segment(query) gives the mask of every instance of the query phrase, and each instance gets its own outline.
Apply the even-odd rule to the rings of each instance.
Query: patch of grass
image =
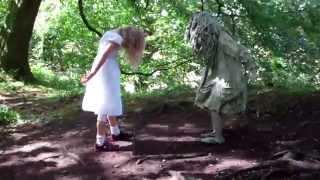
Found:
[[[290,76],[284,81],[285,80],[274,80],[273,85],[274,86],[267,86],[260,84],[251,84],[248,89],[250,90],[254,90],[260,93],[271,91],[273,90],[280,91],[283,93],[290,95],[299,95],[308,94],[313,92],[319,90],[319,87],[316,86],[311,84],[304,80],[296,77]]]
[[[319,84],[315,73],[311,69],[305,68],[301,68],[305,65],[299,64],[301,65],[293,65],[289,63],[284,59],[280,57],[273,57],[270,59],[262,59],[258,61],[259,67],[259,78],[253,83],[257,86],[259,86],[259,89],[265,90],[266,89],[280,89],[290,94],[306,94],[314,91],[320,89]]]
[[[40,96],[45,97],[56,97],[61,98],[79,95],[79,94],[83,93],[83,87],[79,81],[79,77],[77,74],[67,73],[64,74],[60,73],[55,73],[45,68],[45,67],[36,66],[32,68],[32,72],[36,79],[36,81],[31,83],[27,83],[20,81],[15,80],[11,77],[3,72],[1,72],[0,85],[0,93],[13,95],[16,94],[25,94],[27,97],[30,92],[37,92]]]
[[[23,86],[24,86],[24,83],[19,81],[16,81],[11,77],[2,71],[0,70],[1,77],[0,78],[0,92],[5,93],[14,93]]]
[[[21,81],[17,81],[0,71],[1,75],[0,78],[0,98],[4,98],[6,107],[2,107],[0,117],[0,124],[21,123],[30,122],[34,123],[41,122],[46,122],[52,119],[57,119],[56,114],[65,114],[59,109],[63,109],[67,103],[79,96],[84,90],[83,86],[80,84],[78,75],[70,73],[55,73],[39,65],[32,67],[32,71],[37,81],[30,83],[26,83]],[[21,103],[17,107],[16,103]],[[24,102],[28,102],[28,104],[24,104]],[[19,117],[19,121],[17,121],[17,117]],[[10,99],[13,99],[12,103]]]
[[[194,98],[195,96],[195,90],[189,86],[179,85],[175,85],[177,86],[172,86],[168,88],[162,90],[146,91],[141,91],[131,94],[125,93],[123,94],[125,105],[127,106],[127,110],[130,111],[135,108],[141,107],[148,106],[148,104],[160,104],[165,102],[174,100],[177,101],[182,100],[186,100],[189,98]]]
[[[9,108],[8,106],[4,105],[0,105],[0,125],[7,125],[12,124],[17,122],[20,116],[17,112]]]
[[[75,96],[81,94],[83,91],[83,87],[80,82],[79,80],[80,78],[78,74],[69,72],[61,73],[55,73],[41,65],[37,65],[32,68],[32,71],[34,75],[37,80],[36,85],[39,85],[44,87],[47,88],[50,94],[56,96],[62,97],[66,97]]]

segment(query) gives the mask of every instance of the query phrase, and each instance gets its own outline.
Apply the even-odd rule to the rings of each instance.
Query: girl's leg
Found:
[[[106,122],[108,119],[107,115],[98,115],[97,119],[97,123],[96,125],[97,129],[96,140],[96,144],[100,146],[105,142],[105,136],[107,132]]]
[[[121,132],[119,126],[119,122],[116,116],[108,116],[109,123],[110,127],[111,136],[114,141],[122,140],[124,141],[131,140],[132,135],[127,133]]]
[[[106,140],[106,134],[107,132],[106,123],[108,119],[107,115],[98,115],[97,122],[97,128],[96,143],[95,147],[96,151],[117,151],[119,150],[119,146],[118,145],[114,145]]]
[[[116,116],[108,116],[108,120],[109,122],[111,135],[115,135],[116,136],[120,134],[119,124]]]

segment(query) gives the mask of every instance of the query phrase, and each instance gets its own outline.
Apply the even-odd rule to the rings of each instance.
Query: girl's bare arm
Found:
[[[118,44],[111,42],[107,45],[106,49],[99,62],[93,71],[87,74],[81,78],[81,82],[84,84],[90,80],[99,70],[101,67],[106,61],[108,56],[110,56],[110,54],[116,50],[119,46]]]

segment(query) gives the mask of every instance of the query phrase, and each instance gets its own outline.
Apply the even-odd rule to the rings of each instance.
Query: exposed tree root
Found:
[[[287,151],[282,151],[277,153],[272,157],[276,159],[263,162],[259,165],[244,169],[239,170],[222,178],[225,179],[243,179],[243,176],[252,176],[259,177],[259,179],[264,180],[272,179],[277,178],[289,178],[295,176],[300,176],[302,173],[306,178],[309,175],[316,175],[320,177],[320,162],[318,157],[299,152]]]

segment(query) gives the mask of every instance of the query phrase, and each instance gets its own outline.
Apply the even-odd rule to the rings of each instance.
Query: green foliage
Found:
[[[204,9],[218,16],[219,21],[231,32],[236,39],[250,49],[258,68],[258,76],[252,83],[262,88],[278,88],[298,92],[312,91],[319,88],[320,82],[320,20],[320,1],[316,0],[255,0],[206,0],[203,5]],[[137,70],[144,75],[122,75],[122,87],[126,101],[134,102],[141,97],[152,99],[156,101],[183,95],[193,95],[194,82],[200,74],[201,65],[194,61],[193,56],[184,39],[184,35],[189,19],[193,13],[201,10],[202,5],[200,0],[109,0],[84,0],[84,11],[90,24],[101,32],[127,25],[135,25],[141,27],[151,34],[147,38],[147,45],[144,57],[144,62]],[[80,18],[77,1],[65,1],[47,0],[42,2],[35,26],[29,55],[32,71],[38,81],[33,84],[26,84],[15,81],[1,74],[0,79],[0,90],[6,92],[17,93],[29,91],[34,88],[40,89],[46,97],[63,98],[81,94],[84,89],[79,80],[82,74],[89,70],[97,51],[99,37],[94,33],[88,30]],[[0,0],[0,27],[4,26],[10,0]],[[6,106],[1,108],[0,117],[6,117],[7,121],[16,114]],[[126,62],[125,56],[121,55],[120,59],[121,69],[126,72],[134,72]]]
[[[46,67],[39,64],[40,65],[34,66],[32,67],[32,71],[34,75],[37,80],[36,85],[40,85],[45,87],[52,91],[50,96],[66,97],[71,96],[79,95],[82,92],[83,88],[79,80],[80,79],[79,74],[71,73],[73,72],[63,73],[55,73]]]
[[[184,83],[182,81],[190,70],[200,70],[188,64],[192,59],[190,50],[185,47],[183,38],[186,25],[189,18],[186,9],[190,5],[181,3],[174,3],[180,9],[172,9],[172,4],[163,2],[157,6],[155,1],[151,1],[147,9],[143,8],[145,5],[142,1],[135,3],[129,1],[85,1],[84,10],[90,23],[100,31],[107,30],[131,24],[136,24],[142,27],[147,31],[153,33],[148,38],[147,47],[144,59],[144,63],[139,69],[140,72],[148,74],[158,69],[161,70],[151,76],[122,76],[123,82],[132,82],[135,86],[135,90],[144,89],[151,86],[170,86],[177,83]],[[39,36],[34,36],[33,56],[32,63],[36,64],[40,62],[55,72],[71,72],[77,74],[82,74],[89,69],[97,51],[97,47],[98,37],[93,33],[87,30],[80,18],[76,0],[73,2],[63,2],[63,4],[48,1],[48,4],[43,4],[39,17],[46,18],[49,20],[43,22],[46,26],[40,25],[36,26],[36,31]],[[123,56],[120,60],[123,71],[128,72],[133,72]],[[52,9],[58,9],[59,13],[56,13],[54,17],[48,16],[47,11],[48,7]]]
[[[56,72],[60,72],[71,71],[79,73],[83,73],[88,66],[88,61],[92,59],[95,52],[95,43],[96,39],[94,35],[86,30],[80,18],[77,8],[77,3],[76,1],[68,3],[65,2],[62,4],[56,1],[48,1],[48,5],[44,3],[41,7],[41,11],[39,15],[39,19],[44,19],[36,25],[36,31],[39,36],[38,40],[34,38],[35,47],[33,50],[33,54],[35,54],[35,59],[31,62],[35,64],[40,62]],[[51,10],[54,14],[53,18],[47,10]]]
[[[4,55],[6,51],[5,44],[5,40],[7,36],[8,27],[7,26],[6,19],[8,8],[8,4],[9,4],[7,0],[3,0],[5,1],[0,1],[0,47],[1,51],[0,52],[0,63],[2,63],[2,60]]]
[[[8,0],[4,0],[0,1],[0,23],[4,23],[3,22],[5,18],[8,6]]]
[[[195,90],[189,86],[183,85],[177,85],[175,86],[169,87],[164,89],[151,91],[145,91],[147,90],[137,92],[133,94],[127,93],[123,93],[126,111],[133,111],[136,109],[134,108],[139,108],[157,104],[161,104],[166,103],[173,100],[189,101],[188,100],[192,101],[194,97],[194,94]],[[187,98],[191,98],[191,100],[189,99]]]
[[[221,6],[215,1],[204,1],[204,9],[211,11],[215,16],[219,13],[219,19],[230,32],[242,43],[251,49],[259,70],[257,84],[265,86],[292,88],[303,87],[317,87],[320,79],[315,75],[319,74],[319,58],[320,53],[319,22],[317,18],[320,14],[319,1],[315,0],[302,1],[264,0],[253,1],[239,0],[219,0]],[[139,0],[135,1],[129,0],[118,1],[88,0],[84,2],[84,11],[91,25],[101,32],[126,25],[139,25],[151,34],[147,39],[147,46],[143,63],[138,70],[140,73],[153,74],[148,76],[134,75],[122,75],[123,90],[127,84],[133,85],[136,92],[149,92],[187,84],[189,73],[199,74],[201,66],[193,61],[193,57],[184,40],[184,35],[189,19],[193,13],[201,9],[201,1],[193,0],[181,0],[177,1],[165,0]],[[80,18],[77,1],[62,1],[46,0],[41,6],[33,38],[32,61],[33,66],[41,63],[43,67],[50,68],[52,80],[46,80],[42,78],[46,71],[39,73],[40,69],[34,71],[43,85],[52,87],[64,91],[81,92],[79,84],[75,83],[67,86],[55,84],[55,82],[65,82],[52,78],[61,74],[74,77],[78,77],[89,69],[96,53],[99,37],[87,29]],[[125,58],[121,56],[120,60],[122,70],[126,72],[133,72],[127,64]]]
[[[183,97],[185,97],[188,95],[193,94],[195,90],[189,86],[183,85],[177,85],[175,86],[169,87],[164,89],[151,91],[140,91],[136,93],[132,94],[128,93],[124,93],[125,100],[126,98],[129,102],[131,98],[132,99],[136,100],[137,99],[155,99],[153,98],[168,99],[175,98],[180,96],[187,95]]]
[[[314,17],[320,15],[319,5],[319,1],[311,0],[304,1],[296,0],[289,1],[277,0],[260,0],[256,1],[236,0],[221,0],[221,19],[225,26],[243,43],[250,48],[259,71],[256,83],[265,87],[279,87],[295,89],[303,89],[318,88],[319,82],[318,76],[319,72],[318,66],[320,53],[319,44],[319,34],[320,30],[319,21],[315,21]],[[207,9],[218,12],[218,5],[209,1]]]
[[[278,53],[285,52],[299,46],[298,41],[305,36],[304,38],[308,39],[313,41],[313,34],[319,32],[319,26],[316,26],[318,22],[313,20],[312,14],[320,14],[319,7],[320,3],[312,0],[308,0],[303,2],[299,0],[287,1],[276,0],[266,1],[262,0],[260,1],[240,1],[240,3],[244,9],[243,14],[251,21],[249,22],[251,27],[255,33],[253,37],[257,40],[261,40],[261,44],[262,43]]]
[[[315,78],[313,74],[305,72],[305,73],[299,69],[297,70],[295,66],[292,66],[282,58],[275,57],[268,61],[268,59],[265,59],[259,62],[260,67],[259,71],[260,77],[256,83],[264,87],[269,87],[288,90],[288,91],[299,92],[307,92],[315,90],[315,87],[312,85]]]
[[[24,86],[24,83],[19,81],[15,81],[10,75],[5,74],[5,72],[1,70],[0,71],[0,92],[4,92],[2,91],[9,93],[15,93],[16,91]]]
[[[0,105],[0,125],[6,125],[11,124],[17,122],[17,121],[19,118],[19,114],[16,112],[10,109],[8,106],[4,105]]]

